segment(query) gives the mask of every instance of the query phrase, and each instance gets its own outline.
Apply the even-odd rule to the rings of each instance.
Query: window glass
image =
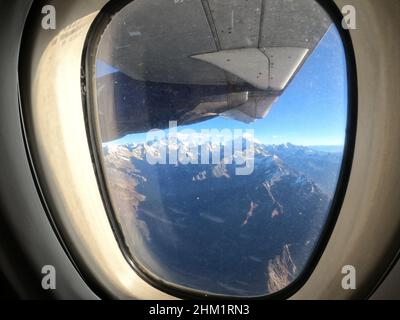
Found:
[[[135,0],[119,10],[101,33],[94,54],[94,105],[104,176],[118,227],[116,233],[128,250],[132,260],[150,275],[170,284],[211,294],[245,297],[261,296],[278,292],[292,283],[304,270],[320,238],[331,207],[340,172],[346,135],[347,104],[347,83],[345,51],[338,31],[328,15],[315,0],[203,0]]]

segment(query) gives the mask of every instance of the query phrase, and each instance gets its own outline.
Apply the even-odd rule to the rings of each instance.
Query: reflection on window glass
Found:
[[[343,155],[347,114],[347,84],[345,52],[338,31],[325,11],[313,0],[260,0],[256,1],[234,0],[135,0],[115,14],[99,39],[94,69],[97,116],[105,176],[116,219],[132,259],[150,274],[172,284],[210,294],[247,297],[270,294],[285,288],[302,273],[321,235],[336,188]]]

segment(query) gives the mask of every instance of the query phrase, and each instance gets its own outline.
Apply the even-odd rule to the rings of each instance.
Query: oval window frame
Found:
[[[283,289],[267,295],[252,297],[242,297],[212,294],[170,283],[158,277],[147,270],[133,257],[124,241],[124,236],[115,215],[110,194],[108,190],[101,149],[101,141],[99,135],[99,124],[97,120],[95,88],[95,74],[93,73],[98,45],[105,29],[112,20],[113,16],[124,7],[135,0],[110,0],[100,11],[93,21],[87,34],[82,55],[81,70],[82,103],[88,142],[97,181],[100,192],[107,216],[120,249],[127,262],[142,279],[155,288],[167,294],[184,299],[232,299],[236,300],[287,299],[301,289],[310,277],[317,265],[329,241],[339,215],[346,193],[352,166],[356,141],[358,110],[358,99],[357,70],[354,50],[349,30],[342,28],[343,15],[335,3],[331,0],[315,0],[325,11],[335,25],[340,35],[344,49],[347,71],[347,112],[345,140],[342,162],[336,188],[325,224],[321,231],[320,236],[312,253],[300,274],[287,286]]]

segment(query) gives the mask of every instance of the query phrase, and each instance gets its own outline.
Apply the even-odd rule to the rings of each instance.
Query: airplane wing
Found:
[[[103,43],[96,58],[119,71],[97,79],[98,88],[102,88],[104,98],[98,99],[103,141],[108,141],[129,133],[142,132],[154,128],[164,129],[170,121],[176,121],[180,124],[189,124],[217,116],[221,116],[249,123],[266,116],[275,101],[280,96],[327,31],[331,24],[331,19],[315,1],[301,0],[290,2],[279,0],[196,0],[174,1],[156,0],[150,1],[138,0],[133,2],[113,18],[113,28],[106,28],[102,38]],[[145,102],[132,98],[134,94],[144,97]]]

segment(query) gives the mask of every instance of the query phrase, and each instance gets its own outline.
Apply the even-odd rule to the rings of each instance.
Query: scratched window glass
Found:
[[[324,9],[315,0],[201,0],[135,0],[118,11],[103,30],[96,47],[94,73],[95,110],[104,176],[117,227],[115,232],[132,261],[150,278],[161,280],[169,285],[203,294],[237,297],[257,297],[275,293],[287,287],[303,273],[318,243],[328,217],[337,186],[346,138],[347,112],[347,76],[345,50],[338,30]]]

